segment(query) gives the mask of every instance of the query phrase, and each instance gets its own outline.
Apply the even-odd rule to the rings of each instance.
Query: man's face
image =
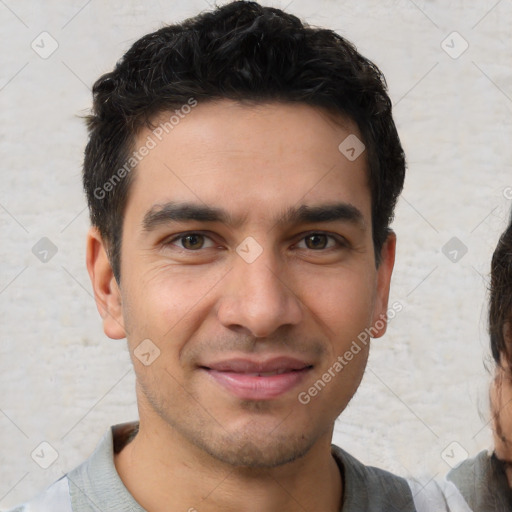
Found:
[[[167,427],[193,449],[233,465],[272,467],[301,457],[322,438],[330,442],[334,421],[350,400],[360,383],[367,359],[369,346],[359,343],[360,351],[337,372],[333,366],[365,329],[374,325],[385,314],[394,254],[393,237],[383,250],[383,262],[376,269],[372,239],[371,204],[365,152],[352,162],[337,148],[350,134],[360,135],[354,124],[346,120],[342,127],[317,109],[304,105],[268,104],[247,107],[230,101],[199,104],[159,142],[149,129],[139,133],[135,147],[140,148],[151,136],[157,143],[136,169],[125,212],[121,257],[120,314],[118,320],[125,330],[105,329],[113,337],[127,336],[136,374],[141,423]],[[133,355],[140,343],[149,339],[161,353],[149,366]],[[331,378],[316,386],[317,394],[307,392],[330,369]],[[376,336],[385,332],[381,320]]]

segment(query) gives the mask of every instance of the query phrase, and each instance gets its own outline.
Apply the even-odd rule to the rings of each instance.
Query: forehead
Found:
[[[145,128],[137,136],[135,148],[152,147],[137,166],[127,206],[138,208],[140,217],[152,206],[170,201],[191,202],[229,210],[236,218],[282,216],[284,211],[296,205],[344,202],[361,210],[364,216],[370,215],[370,193],[367,181],[367,159],[364,151],[355,159],[347,158],[345,146],[361,139],[357,126],[351,120],[338,117],[334,118],[321,109],[302,104],[274,103],[248,105],[226,100],[196,104],[195,108],[163,113],[153,120],[154,129]]]

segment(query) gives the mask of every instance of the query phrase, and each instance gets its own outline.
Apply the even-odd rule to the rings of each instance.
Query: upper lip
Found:
[[[302,370],[310,367],[313,365],[297,358],[286,356],[278,356],[259,361],[254,359],[242,358],[232,358],[201,365],[204,368],[222,372],[245,373],[262,373],[278,371],[287,371]]]

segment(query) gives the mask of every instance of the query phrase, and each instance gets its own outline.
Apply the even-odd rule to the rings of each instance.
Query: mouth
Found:
[[[201,370],[205,372],[217,384],[238,398],[246,400],[268,400],[276,398],[290,391],[301,383],[312,369],[314,365],[299,359],[287,357],[276,357],[265,361],[237,358],[215,362],[200,366]]]

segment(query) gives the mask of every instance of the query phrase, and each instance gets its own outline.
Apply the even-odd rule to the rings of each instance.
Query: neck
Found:
[[[331,432],[326,433],[303,458],[275,468],[258,468],[234,467],[213,458],[188,442],[165,423],[148,425],[141,419],[138,435],[114,457],[114,463],[122,481],[138,503],[146,510],[153,512],[187,511],[210,512],[221,510],[228,512],[243,510],[249,512],[284,512],[302,510],[317,510],[337,512],[341,509],[342,485],[340,471],[330,451]]]

